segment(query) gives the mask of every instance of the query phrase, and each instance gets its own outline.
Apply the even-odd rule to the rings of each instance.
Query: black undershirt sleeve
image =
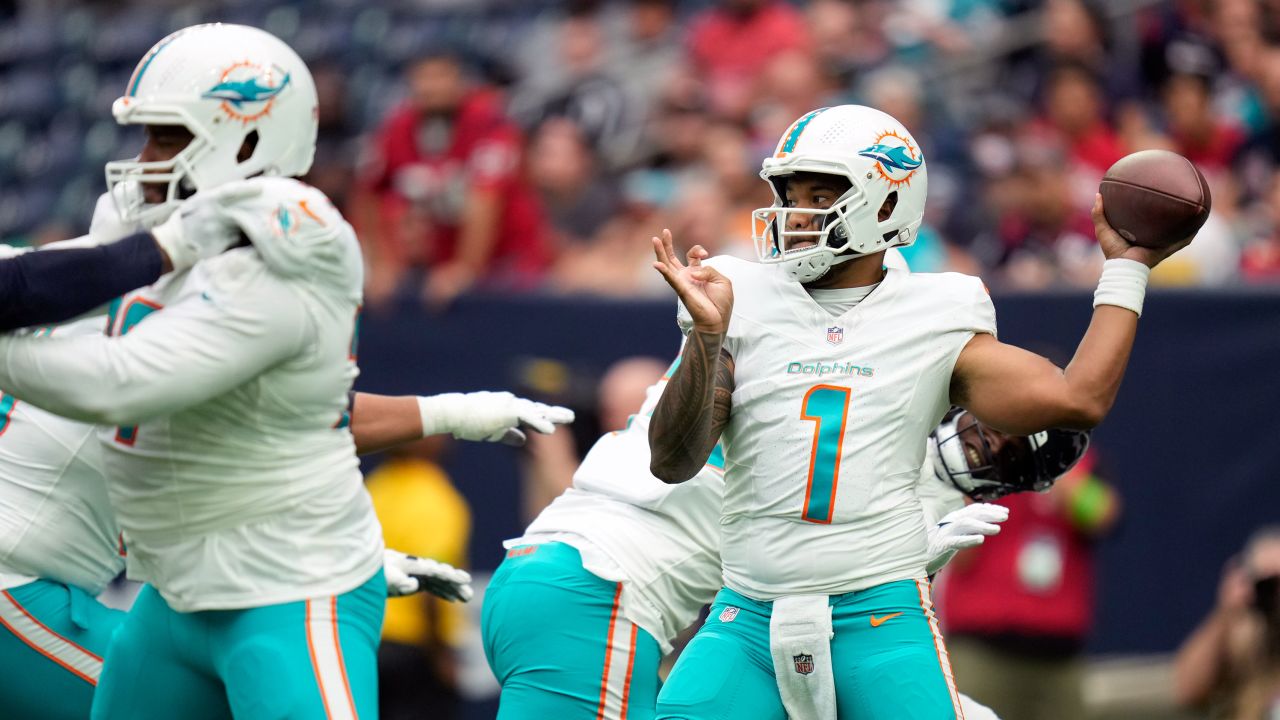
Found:
[[[28,326],[60,323],[90,311],[132,290],[154,283],[162,275],[163,257],[151,234],[145,232],[132,235],[115,242],[95,247],[31,252],[0,261],[0,332]]]

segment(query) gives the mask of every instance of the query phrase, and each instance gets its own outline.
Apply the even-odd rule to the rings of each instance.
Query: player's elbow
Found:
[[[1066,403],[1063,409],[1064,420],[1058,426],[1078,430],[1091,430],[1102,422],[1111,409],[1112,402],[1099,398],[1087,396],[1083,397],[1073,397]]]

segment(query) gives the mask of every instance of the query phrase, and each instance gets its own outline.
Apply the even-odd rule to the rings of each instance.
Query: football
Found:
[[[1105,174],[1100,187],[1106,219],[1125,240],[1136,245],[1152,248],[1166,247],[1194,235],[1207,220],[1211,206],[1210,190],[1202,173],[1186,158],[1176,153],[1163,150],[1145,150],[1128,155],[1116,162]]]

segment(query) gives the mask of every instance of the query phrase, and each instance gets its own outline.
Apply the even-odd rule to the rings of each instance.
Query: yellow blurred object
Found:
[[[367,476],[367,487],[382,526],[386,545],[402,552],[443,562],[462,568],[466,566],[466,553],[471,525],[469,506],[439,465],[425,460],[392,456]],[[433,635],[447,646],[458,645],[464,615],[459,604],[418,595],[388,600],[382,634],[384,639],[401,644],[420,646],[428,645]],[[438,619],[439,627],[433,631],[430,616]],[[423,604],[427,602],[435,603],[431,613]]]
[[[1175,255],[1163,261],[1152,270],[1150,277],[1150,283],[1154,286],[1189,286],[1197,284],[1199,280],[1199,271],[1194,259],[1182,257]]]

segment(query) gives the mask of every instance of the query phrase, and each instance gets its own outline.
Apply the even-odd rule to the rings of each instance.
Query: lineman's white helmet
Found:
[[[171,160],[159,162],[119,161],[106,163],[107,185],[125,221],[153,225],[164,219],[184,196],[231,181],[259,175],[293,177],[304,175],[312,166],[317,132],[317,96],[312,76],[299,56],[285,43],[261,29],[241,25],[205,24],[179,30],[154,45],[138,64],[122,96],[113,103],[112,113],[119,124],[180,125],[192,132],[191,143]],[[147,183],[168,184],[165,202],[146,205],[139,183],[145,173]],[[244,142],[256,132],[256,144],[250,156],[242,162],[237,157]]]
[[[826,273],[831,266],[856,257],[914,243],[922,220],[927,189],[927,175],[923,155],[915,140],[902,124],[884,112],[865,106],[847,105],[817,109],[796,120],[781,137],[774,155],[764,160],[760,176],[769,182],[775,196],[775,206],[753,212],[753,235],[760,262],[782,264],[790,277],[801,282],[812,282]],[[784,180],[798,172],[829,174],[847,178],[851,188],[827,209],[787,208]],[[788,217],[797,214],[820,216],[816,226],[803,230],[788,229]],[[878,220],[879,210],[892,193],[897,193],[896,207],[884,222]],[[789,250],[798,241],[816,241],[816,245]]]

